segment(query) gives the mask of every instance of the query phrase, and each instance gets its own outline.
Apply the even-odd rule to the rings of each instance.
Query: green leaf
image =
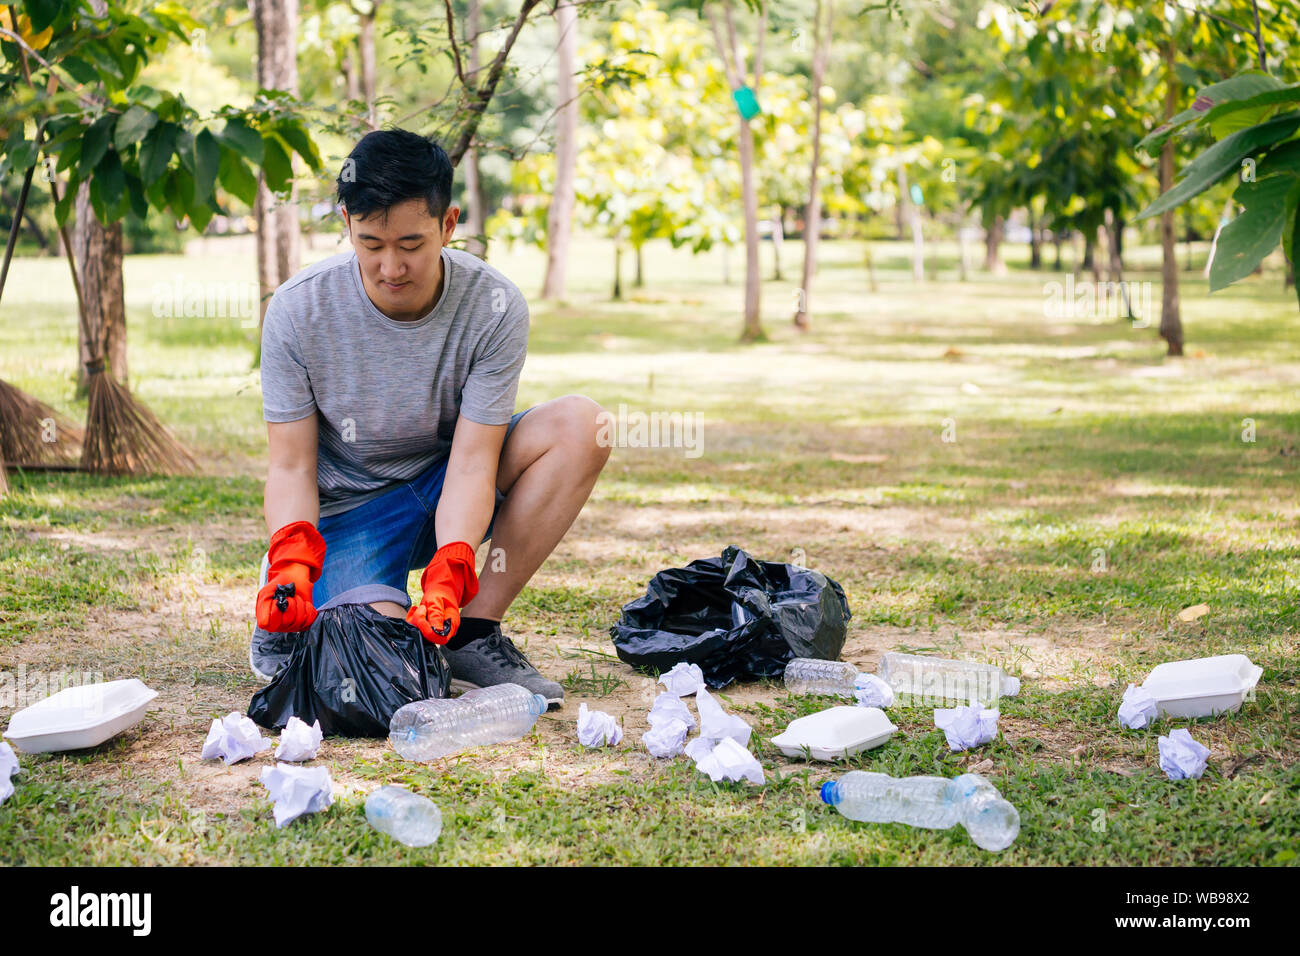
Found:
[[[66,226],[71,213],[76,194],[79,190],[81,180],[74,175],[65,186],[67,190],[56,205],[55,209],[56,221],[60,227]]]
[[[1231,101],[1247,99],[1261,93],[1281,87],[1281,83],[1270,75],[1259,71],[1247,71],[1219,83],[1213,84],[1200,90],[1190,108],[1181,112],[1159,126],[1137,144],[1137,148],[1150,153],[1181,127],[1200,119],[1220,105]]]
[[[221,162],[221,152],[219,143],[210,130],[204,129],[195,137],[195,195],[198,200],[205,201],[212,195]]]
[[[7,149],[7,158],[12,168],[17,172],[23,173],[37,161],[38,148],[35,142],[23,139],[21,134],[15,134],[16,138],[6,143]]]
[[[224,188],[243,202],[251,206],[255,201],[258,185],[257,178],[249,169],[241,155],[232,149],[223,149],[219,171],[219,180]]]
[[[98,82],[99,77],[94,67],[83,59],[76,56],[67,56],[60,61],[60,65],[76,80],[80,83],[87,84]]]
[[[116,117],[112,114],[106,114],[95,121],[85,132],[81,140],[81,158],[78,167],[78,172],[83,178],[87,177],[108,150]]]
[[[84,145],[82,140],[75,140],[66,144],[54,154],[56,158],[55,171],[60,172],[66,169],[74,170],[80,180],[86,178],[77,169]],[[44,147],[47,156],[52,155],[51,144],[47,142]],[[90,169],[85,174],[89,175]]]
[[[62,5],[60,0],[25,0],[24,5],[31,24],[31,33],[39,33],[52,24],[58,16]]]
[[[322,163],[320,155],[313,141],[299,122],[295,120],[283,122],[276,127],[276,133],[284,140],[285,144],[299,154],[309,165],[314,172],[322,169]]]
[[[128,172],[125,176],[126,186],[132,213],[138,218],[142,220],[146,219],[149,211],[149,203],[141,180],[135,175]]]
[[[1281,239],[1285,215],[1285,198],[1296,181],[1292,176],[1280,175],[1242,184],[1234,193],[1234,199],[1243,205],[1244,211],[1224,227],[1220,234],[1210,272],[1210,292],[1217,291],[1251,274],[1263,259],[1276,248]]]
[[[125,189],[124,171],[117,152],[110,149],[96,166],[91,182],[92,204],[98,193],[99,203],[95,210],[102,223],[108,225],[116,218],[112,214],[123,197]]]
[[[1287,197],[1290,227],[1288,233],[1290,237],[1290,260],[1294,274],[1300,274],[1300,262],[1297,262],[1298,255],[1296,250],[1300,250],[1300,200],[1300,182]],[[1300,302],[1300,281],[1296,281],[1296,287],[1298,302]]]
[[[1221,138],[1262,121],[1273,108],[1280,104],[1300,102],[1300,83],[1291,86],[1267,91],[1246,99],[1227,102],[1214,107],[1205,116],[1205,121],[1216,138]]]
[[[221,134],[221,139],[228,145],[235,149],[255,165],[261,166],[263,159],[264,152],[262,136],[250,127],[241,119],[233,118],[228,121]]]
[[[140,176],[145,183],[151,183],[163,176],[174,153],[181,130],[172,123],[164,123],[157,126],[148,136],[140,147],[139,158]]]
[[[269,136],[264,139],[265,154],[262,167],[268,189],[275,194],[285,191],[290,185],[292,178],[292,168],[289,155],[277,137]]]
[[[203,233],[215,212],[207,202],[201,202],[191,207],[189,211],[189,218],[192,226],[201,234]]]
[[[1285,220],[1282,234],[1284,255],[1295,266],[1295,247],[1294,243],[1296,227],[1297,209],[1300,205],[1300,178],[1296,178],[1285,200]]]
[[[117,121],[114,137],[114,145],[119,152],[124,152],[129,146],[142,140],[158,122],[157,113],[135,103]]]
[[[1182,180],[1136,216],[1139,220],[1153,216],[1175,207],[1204,191],[1225,177],[1239,166],[1242,159],[1261,148],[1289,137],[1300,127],[1300,114],[1288,114],[1233,134],[1208,148],[1182,171]]]

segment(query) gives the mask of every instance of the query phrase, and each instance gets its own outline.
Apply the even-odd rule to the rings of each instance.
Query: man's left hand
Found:
[[[435,644],[446,644],[457,631],[460,621],[460,609],[474,598],[478,591],[474,550],[467,542],[457,541],[442,547],[436,552],[421,578],[422,599],[407,612],[406,620],[419,629],[425,638]]]

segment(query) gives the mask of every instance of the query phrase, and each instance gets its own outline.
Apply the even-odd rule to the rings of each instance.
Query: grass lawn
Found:
[[[786,279],[764,284],[766,343],[738,346],[742,287],[721,283],[721,257],[647,248],[646,286],[610,302],[612,249],[592,240],[574,250],[570,301],[554,307],[537,302],[518,406],[581,391],[613,410],[699,413],[700,448],[617,448],[576,525],[508,613],[505,627],[544,673],[564,681],[569,698],[522,741],[426,765],[405,765],[384,741],[327,740],[321,755],[337,786],[331,810],[277,831],[258,774],[271,754],[231,767],[198,759],[210,719],[246,707],[257,686],[245,663],[264,528],[265,433],[250,330],[238,318],[157,318],[151,310],[156,284],[252,282],[253,260],[213,245],[189,257],[132,257],[126,267],[132,389],[201,459],[197,477],[105,479],[65,473],[10,473],[11,495],[0,500],[0,671],[102,673],[104,680],[136,676],[160,692],[145,723],[92,751],[21,758],[16,794],[0,807],[0,864],[345,863],[1290,864],[1300,863],[1300,597],[1300,316],[1276,269],[1211,297],[1199,270],[1182,275],[1189,358],[1167,362],[1153,330],[1108,317],[1047,318],[1044,305],[1061,273],[1029,271],[1015,248],[1008,275],[957,282],[952,249],[939,248],[932,279],[913,285],[902,245],[875,244],[876,289],[868,284],[862,243],[827,241],[813,300],[815,330],[801,337],[789,326],[801,246],[786,243]],[[730,543],[766,560],[798,560],[840,581],[854,611],[843,659],[872,670],[881,653],[896,648],[996,662],[1022,678],[1022,694],[1003,703],[999,738],[970,754],[951,754],[926,708],[893,708],[894,740],[841,766],[786,760],[768,741],[792,718],[826,706],[766,683],[732,686],[720,697],[751,724],[768,785],[714,785],[685,758],[657,762],[639,745],[655,684],[616,660],[606,629],[656,570],[718,553]],[[819,784],[846,769],[952,776],[976,767],[1020,810],[1020,839],[1001,855],[980,852],[963,832],[852,824],[816,799]],[[1162,661],[1239,651],[1265,669],[1255,697],[1237,713],[1190,726],[1212,753],[1203,779],[1173,783],[1159,770],[1156,737],[1185,722],[1121,732],[1114,719],[1123,689]],[[16,259],[0,316],[0,377],[82,420],[73,390],[76,320],[64,261]],[[367,827],[363,797],[383,782],[401,782],[433,798],[444,814],[444,836],[428,850],[406,849]],[[618,748],[583,751],[574,731],[580,701],[619,716],[627,734]],[[531,296],[540,285],[542,255],[519,247],[491,259]],[[1160,303],[1156,250],[1133,249],[1130,265]],[[1203,601],[1211,612],[1186,624],[1176,612]]]

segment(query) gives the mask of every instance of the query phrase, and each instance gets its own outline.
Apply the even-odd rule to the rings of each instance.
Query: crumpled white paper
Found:
[[[323,738],[321,727],[318,719],[310,726],[296,716],[291,716],[282,732],[279,744],[274,755],[276,759],[291,762],[309,761],[316,757]]]
[[[8,743],[0,742],[0,803],[4,802],[14,793],[15,789],[11,779],[12,775],[18,772],[19,764],[16,756],[12,748]]]
[[[1197,779],[1201,777],[1205,769],[1210,750],[1192,738],[1189,731],[1183,727],[1171,731],[1169,735],[1158,737],[1159,765],[1171,780],[1190,779]]]
[[[697,763],[712,753],[716,742],[706,738],[700,737],[696,737],[684,746],[683,751],[687,756]]]
[[[580,705],[577,723],[577,731],[579,742],[584,747],[616,746],[622,739],[624,731],[613,716],[603,711],[588,710],[585,702]]]
[[[690,728],[682,721],[674,717],[660,719],[658,723],[654,723],[651,730],[643,734],[641,738],[643,744],[653,757],[660,758],[668,758],[681,754]]]
[[[201,759],[223,759],[227,766],[273,747],[273,741],[263,736],[252,718],[233,712],[220,720],[214,718],[201,753]]]
[[[945,709],[936,709],[933,714],[936,728],[944,730],[950,750],[957,751],[973,748],[989,742],[996,736],[999,710],[984,708],[978,705],[971,705]]]
[[[892,706],[895,698],[893,689],[886,681],[874,674],[860,673],[855,680],[854,694],[858,706],[867,707],[886,708]]]
[[[697,725],[696,720],[683,700],[670,692],[663,692],[657,696],[647,718],[648,722],[653,728],[670,720],[676,720],[683,723],[690,729],[694,729]]]
[[[658,682],[664,684],[668,692],[680,697],[690,695],[705,687],[701,668],[696,664],[684,662],[680,662],[671,669],[660,676]]]
[[[1156,699],[1143,688],[1130,683],[1124,693],[1118,713],[1119,724],[1123,727],[1131,729],[1143,729],[1156,718],[1158,709]]]
[[[706,774],[714,781],[730,780],[734,781],[747,780],[756,784],[763,784],[765,780],[761,765],[745,747],[728,737],[722,739],[701,756],[696,758],[696,769]]]
[[[727,714],[705,689],[701,686],[696,695],[696,703],[700,718],[700,737],[715,743],[725,738],[734,739],[742,748],[747,747],[752,729],[743,719],[736,715]]]
[[[320,812],[332,804],[332,784],[327,767],[306,768],[278,762],[275,768],[266,767],[261,771],[260,780],[267,789],[274,804],[274,816],[277,827],[282,827],[298,817],[308,813]]]

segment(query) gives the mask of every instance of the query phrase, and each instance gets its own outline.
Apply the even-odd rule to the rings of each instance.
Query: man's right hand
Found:
[[[312,603],[312,585],[321,576],[326,548],[325,542],[315,527],[308,521],[296,521],[282,527],[271,536],[268,552],[269,567],[267,583],[259,591],[256,604],[256,618],[258,626],[267,631],[280,633],[301,631],[310,627],[318,614]]]

